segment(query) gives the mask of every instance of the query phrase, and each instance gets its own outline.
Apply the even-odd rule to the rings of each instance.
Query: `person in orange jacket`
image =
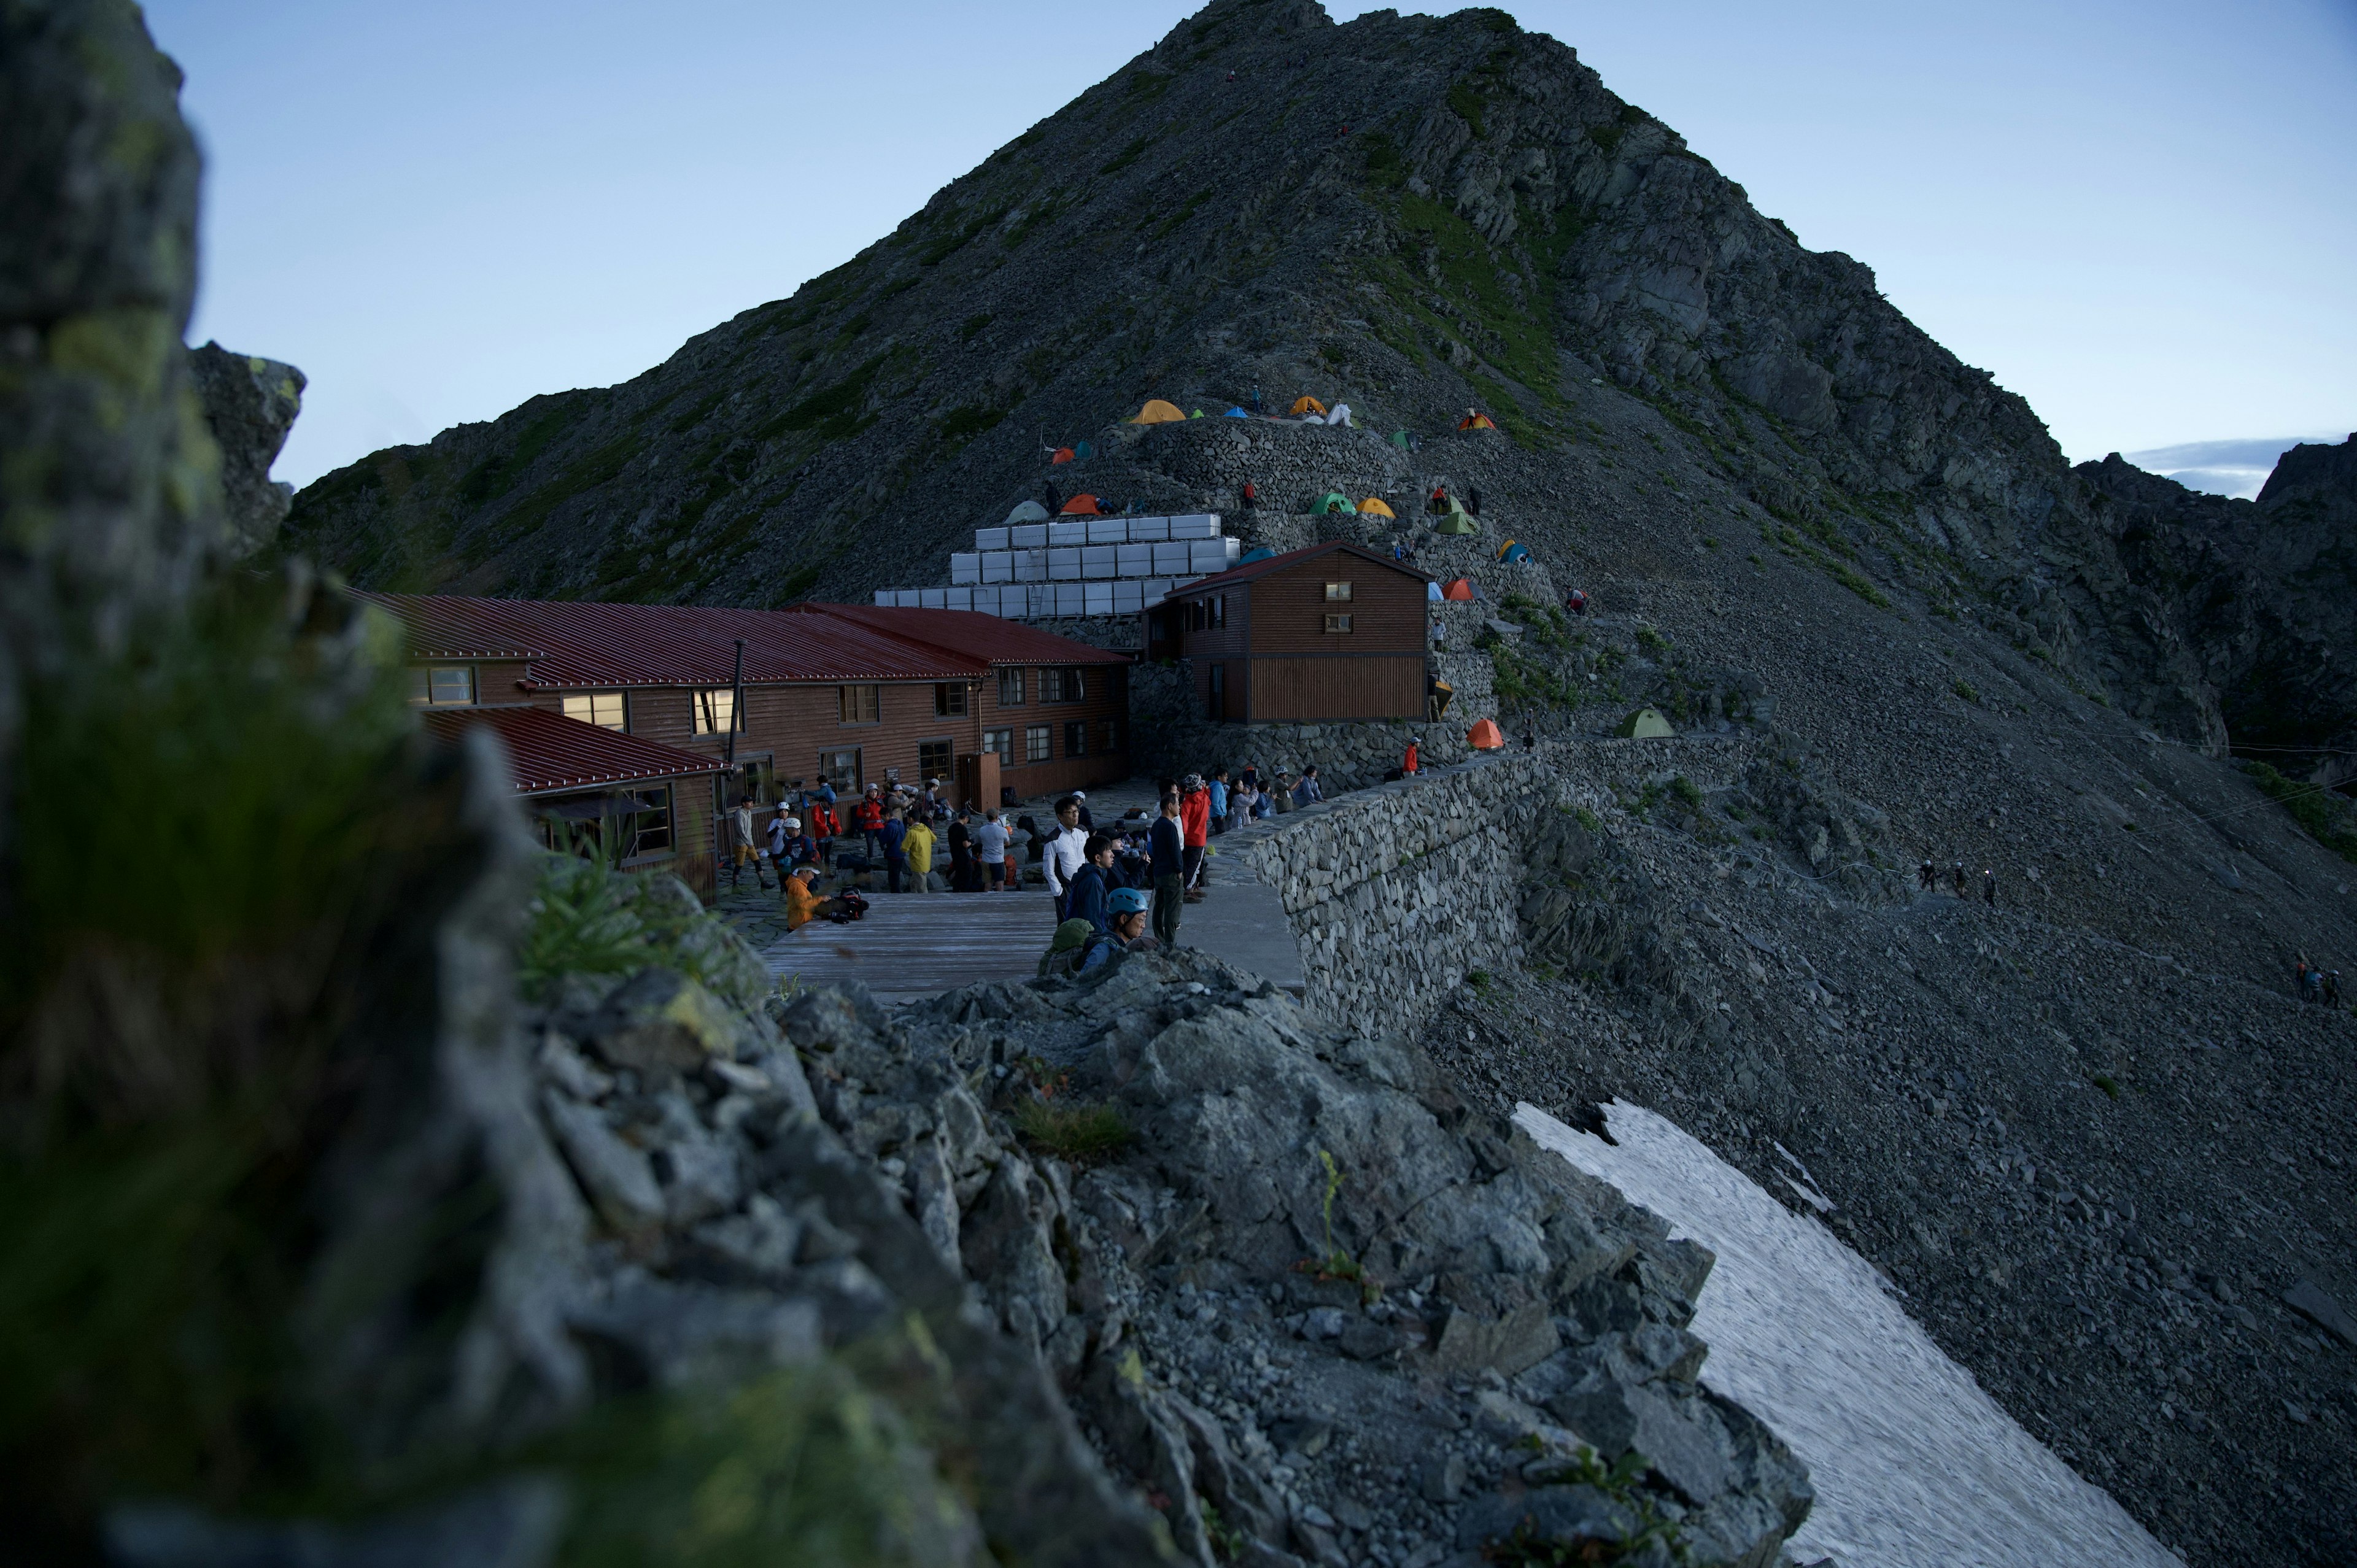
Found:
[[[886,810],[877,786],[870,785],[859,804],[853,810],[852,825],[863,837],[865,852],[872,863],[880,863],[885,852],[883,840],[886,822]]]
[[[839,899],[819,897],[812,892],[811,884],[819,873],[818,865],[807,864],[797,867],[786,880],[787,923],[789,930],[797,929],[813,919],[827,914],[839,906]]]
[[[1419,771],[1419,757],[1420,737],[1412,737],[1406,747],[1403,763],[1403,774],[1412,776]]]
[[[1211,808],[1210,791],[1200,775],[1189,774],[1183,782],[1180,801],[1180,822],[1184,850],[1185,897],[1188,902],[1201,902],[1205,882],[1204,874]]]
[[[843,832],[841,822],[832,804],[823,797],[813,796],[808,799],[805,812],[808,834],[817,841],[820,862],[831,869],[834,842]]]

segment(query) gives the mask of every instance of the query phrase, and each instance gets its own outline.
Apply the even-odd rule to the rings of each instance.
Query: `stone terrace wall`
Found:
[[[1415,779],[1381,784],[1214,839],[1211,898],[1221,880],[1244,876],[1277,889],[1296,931],[1308,984],[1307,1003],[1329,1017],[1379,1036],[1418,1025],[1469,972],[1520,963],[1523,948],[1512,894],[1527,825],[1534,813],[1554,809],[1564,787],[1544,757],[1490,757],[1427,771]]]
[[[1446,764],[1471,755],[1465,742],[1466,720],[1452,707],[1448,721],[1425,725],[1403,719],[1250,725],[1208,722],[1195,708],[1190,664],[1183,660],[1167,665],[1139,664],[1130,671],[1131,756],[1134,769],[1147,778],[1177,777],[1225,765],[1233,772],[1249,764],[1296,773],[1314,763],[1329,796],[1380,782],[1385,771],[1399,767],[1411,736],[1424,737],[1423,757]]]

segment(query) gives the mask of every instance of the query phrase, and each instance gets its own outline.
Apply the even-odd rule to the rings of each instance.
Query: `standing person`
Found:
[[[1415,776],[1419,769],[1420,737],[1411,737],[1404,756],[1402,770],[1404,776]]]
[[[935,835],[924,816],[920,815],[909,824],[904,847],[911,880],[910,892],[921,894],[931,892],[930,882],[936,842]]]
[[[1153,882],[1152,918],[1155,933],[1164,946],[1176,946],[1185,890],[1185,856],[1183,830],[1180,823],[1180,798],[1170,792],[1160,799],[1159,815],[1148,832],[1149,870]]]
[[[842,824],[833,803],[831,787],[823,784],[821,791],[805,799],[805,809],[811,835],[819,842],[821,848],[821,863],[831,869],[835,840],[842,834]]]
[[[1232,800],[1232,825],[1238,827],[1248,825],[1255,818],[1260,795],[1250,779],[1246,778],[1239,781]]]
[[[765,827],[765,852],[780,879],[779,889],[782,896],[791,891],[785,885],[791,869],[787,845],[791,833],[789,824],[792,820],[787,814],[787,808],[781,802]]]
[[[1256,789],[1261,787],[1261,770],[1255,762],[1246,764],[1239,775],[1238,781],[1240,785]]]
[[[1247,479],[1243,488],[1242,498],[1245,510],[1256,510],[1257,502],[1257,490],[1253,481]]]
[[[973,830],[974,847],[985,892],[994,891],[1002,881],[1011,886],[1007,853],[1009,834],[1000,819],[999,810],[994,807],[985,811],[983,822]]]
[[[950,878],[952,891],[963,893],[981,891],[980,879],[975,868],[969,811],[962,807],[954,812],[946,834],[951,859]]]
[[[1112,838],[1102,834],[1088,835],[1083,847],[1085,860],[1066,884],[1062,918],[1087,920],[1098,932],[1108,929],[1107,900],[1115,885],[1112,873],[1116,845]]]
[[[1210,812],[1208,791],[1200,776],[1189,774],[1182,786],[1180,812],[1184,846],[1185,898],[1189,902],[1200,902],[1205,896],[1203,875]]]
[[[1937,871],[1932,862],[1927,856],[1921,863],[1919,868],[1919,883],[1921,891],[1936,891],[1937,880]]]
[[[1057,832],[1043,842],[1041,860],[1043,877],[1053,899],[1059,920],[1068,918],[1067,892],[1071,879],[1087,862],[1086,846],[1091,840],[1079,822],[1081,801],[1069,794],[1055,804]]]
[[[1259,789],[1254,792],[1250,810],[1250,818],[1254,821],[1265,820],[1279,811],[1284,793],[1281,784],[1275,788]]]
[[[2324,1001],[2329,1007],[2336,1011],[2340,1008],[2340,972],[2336,969],[2326,972],[2323,983]]]
[[[1956,897],[1960,898],[1966,897],[1966,870],[1964,863],[1960,860],[1953,864],[1952,870],[1953,884]]]
[[[1074,789],[1070,798],[1078,803],[1079,810],[1078,822],[1082,829],[1092,832],[1095,831],[1092,813],[1087,802],[1087,797],[1083,791]]]
[[[1323,800],[1322,787],[1318,779],[1318,768],[1313,764],[1305,768],[1292,792],[1294,806],[1298,809],[1316,803]]]
[[[887,818],[887,811],[877,786],[869,785],[857,807],[854,809],[852,825],[862,836],[864,852],[871,862],[883,853],[882,842]]]
[[[1229,793],[1224,768],[1215,768],[1206,784],[1209,831],[1223,833],[1228,830]]]
[[[769,885],[761,875],[761,848],[756,833],[752,801],[748,798],[740,798],[732,811],[730,820],[735,842],[731,871],[732,890],[738,884],[744,865],[752,864],[759,886],[767,891]]]
[[[887,813],[877,834],[886,868],[888,890],[894,894],[901,893],[907,866],[906,843],[907,828],[902,811],[895,809]]]
[[[1984,870],[1983,880],[1983,890],[1986,903],[1993,907],[1996,901],[1996,886],[1993,867]]]

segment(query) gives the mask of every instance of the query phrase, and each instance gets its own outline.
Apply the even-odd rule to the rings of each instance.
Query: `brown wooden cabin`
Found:
[[[867,785],[957,778],[981,805],[997,805],[995,779],[1028,799],[1127,777],[1127,656],[987,615],[950,610],[817,604],[767,610],[363,594],[404,623],[414,703],[431,711],[522,703],[696,756],[715,770],[710,798],[694,801],[698,816],[719,816],[742,798],[767,806],[823,779],[854,798]],[[743,639],[743,713],[735,704],[736,643]]]
[[[1145,612],[1147,659],[1183,657],[1191,661],[1197,712],[1215,721],[1262,723],[1398,718],[1421,721],[1426,714],[1427,575],[1372,549],[1338,540],[1251,562],[1173,590],[1159,607]]]
[[[456,746],[470,727],[489,727],[502,742],[533,830],[545,848],[609,859],[628,871],[666,871],[709,899],[716,886],[713,815],[703,808],[710,788],[726,766],[716,759],[572,719],[540,705],[511,703],[430,708],[422,717],[437,741]]]

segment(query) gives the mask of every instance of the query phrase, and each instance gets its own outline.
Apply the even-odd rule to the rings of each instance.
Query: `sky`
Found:
[[[1195,7],[1168,0],[902,0],[893,6],[684,0],[657,8],[607,0],[412,0],[398,7],[341,0],[156,0],[149,26],[188,76],[182,101],[208,156],[200,293],[189,338],[292,361],[310,377],[305,409],[275,472],[300,484],[376,449],[500,413],[534,393],[628,380],[717,321],[791,292],[890,230],[944,184],[1149,45]],[[1842,250],[1875,269],[1883,293],[1934,338],[2029,401],[2072,460],[2141,452],[2227,494],[2254,491],[2251,449],[2357,431],[2357,0],[1994,0],[1953,6],[1663,0],[1641,7],[1536,0],[1507,9],[1574,47],[1611,89],[1665,121],[1813,250]],[[1339,21],[1369,7],[1329,2]]]

